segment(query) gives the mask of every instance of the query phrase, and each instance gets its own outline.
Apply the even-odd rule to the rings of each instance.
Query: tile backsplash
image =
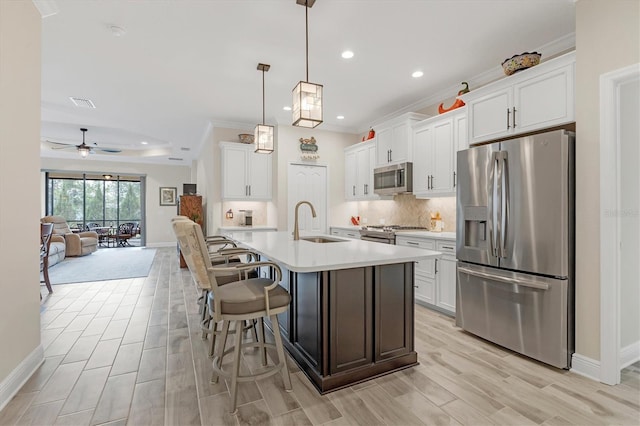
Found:
[[[254,226],[267,225],[267,212],[268,210],[266,202],[235,201],[237,202],[222,202],[222,220],[221,222],[222,226],[239,226],[243,224],[242,222],[244,215],[240,210],[253,210],[253,220],[252,222]],[[231,209],[233,213],[233,219],[226,219],[226,212]]]
[[[417,199],[413,194],[401,194],[394,196],[393,200],[386,200],[364,201],[358,202],[358,214],[361,219],[361,224],[377,225],[383,223],[389,225],[395,225],[418,226],[429,228],[431,213],[439,212],[444,222],[444,231],[451,232],[455,232],[456,224],[456,197],[451,197],[426,199]]]

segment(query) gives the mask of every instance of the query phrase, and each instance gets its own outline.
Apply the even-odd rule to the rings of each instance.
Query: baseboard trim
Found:
[[[634,363],[640,359],[640,341],[631,344],[625,347],[620,350],[620,368],[622,369]]]
[[[600,361],[594,360],[585,356],[575,353],[574,353],[572,357],[572,366],[570,371],[596,381],[600,381]]]
[[[161,247],[177,247],[177,242],[160,242],[156,243],[150,243],[146,244],[146,247],[158,248]]]
[[[5,407],[44,361],[44,352],[43,348],[40,344],[6,377],[0,384],[0,410],[4,409]]]

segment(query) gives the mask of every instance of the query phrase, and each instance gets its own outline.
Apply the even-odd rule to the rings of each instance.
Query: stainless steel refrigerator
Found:
[[[560,368],[569,368],[574,346],[574,134],[564,129],[470,148],[457,154],[457,168],[459,183],[457,195],[457,260],[456,324],[465,330],[512,350]]]

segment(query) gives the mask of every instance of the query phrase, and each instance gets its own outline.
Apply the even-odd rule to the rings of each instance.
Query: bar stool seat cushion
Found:
[[[255,278],[231,283],[220,286],[217,290],[215,296],[213,292],[209,292],[209,306],[213,307],[213,297],[220,298],[222,314],[238,315],[258,312],[266,310],[264,288],[269,285],[273,284],[273,280],[265,278]],[[280,286],[276,286],[270,293],[269,305],[270,309],[280,308],[289,305],[291,298],[290,294]]]

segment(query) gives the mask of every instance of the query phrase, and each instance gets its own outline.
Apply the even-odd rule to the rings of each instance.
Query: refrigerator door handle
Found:
[[[492,165],[490,170],[488,198],[488,216],[489,238],[489,251],[491,256],[496,257],[497,255],[495,247],[496,245],[496,223],[495,218],[496,210],[494,200],[497,195],[496,192],[496,179],[497,167],[496,152],[491,157]]]
[[[483,272],[476,271],[462,266],[458,266],[458,271],[463,273],[481,278],[484,278],[499,282],[533,288],[543,290],[548,290],[550,285],[546,284],[528,280],[511,278],[501,276]]]
[[[498,257],[498,258],[502,256],[501,248],[502,222],[503,191],[502,184],[502,172],[501,161],[503,152],[498,152],[494,154],[494,193],[495,198],[492,206],[493,210],[493,215],[492,219],[493,223],[493,244],[494,256]]]
[[[509,217],[510,198],[509,195],[508,156],[506,151],[502,151],[502,156],[502,195],[501,199],[502,203],[501,208],[501,217],[500,240],[500,248],[501,254],[499,255],[503,258],[507,258],[507,237]]]

